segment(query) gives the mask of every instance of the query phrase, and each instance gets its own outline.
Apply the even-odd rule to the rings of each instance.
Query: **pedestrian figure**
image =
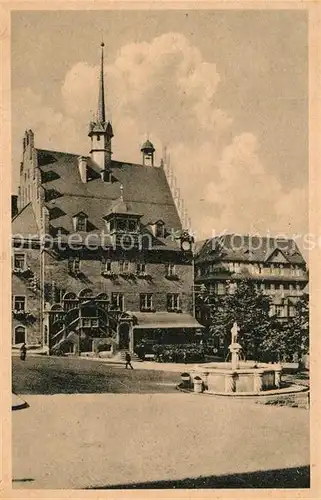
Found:
[[[126,363],[125,368],[127,369],[129,366],[132,370],[133,368],[133,367],[131,363],[131,357],[129,353],[126,353],[125,357]]]
[[[24,361],[25,361],[26,357],[27,349],[26,350],[26,345],[24,342],[20,349],[20,359]]]

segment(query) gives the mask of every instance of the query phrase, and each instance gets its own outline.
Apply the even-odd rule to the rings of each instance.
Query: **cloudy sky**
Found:
[[[90,11],[14,12],[12,19],[12,83],[13,185],[16,190],[23,134],[26,127],[34,130],[36,147],[85,154],[89,152],[87,125],[97,107],[99,57],[101,38],[105,43],[105,77],[107,112],[112,121],[115,135],[113,142],[114,159],[140,162],[140,145],[148,133],[157,148],[157,164],[162,156],[162,145],[166,145],[171,155],[171,162],[198,238],[208,237],[221,231],[268,234],[305,234],[308,230],[308,87],[307,20],[304,11],[214,11]]]

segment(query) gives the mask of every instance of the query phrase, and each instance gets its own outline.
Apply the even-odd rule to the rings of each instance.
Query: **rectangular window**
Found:
[[[17,269],[22,270],[26,268],[26,256],[25,254],[17,253],[15,254],[14,255],[14,269]]]
[[[179,294],[175,293],[169,293],[171,294],[167,294],[167,310],[170,311],[177,311],[180,307]]]
[[[117,219],[117,231],[124,232],[128,231],[127,230],[127,223],[126,219]]]
[[[225,287],[224,283],[218,283],[217,286],[217,293],[220,295],[224,295],[226,290],[225,291]]]
[[[146,274],[146,264],[143,262],[137,262],[136,267],[136,273],[139,274]]]
[[[130,265],[129,261],[125,260],[121,260],[120,262],[119,260],[119,272],[122,273],[128,273],[130,268],[129,263]]]
[[[270,307],[270,316],[274,316],[276,313],[275,305],[273,303]]]
[[[106,272],[111,273],[111,260],[109,259],[105,260],[107,259],[103,258],[101,264],[101,270],[102,272]]]
[[[129,219],[128,222],[128,232],[136,232],[137,230],[137,221],[134,219]]]
[[[24,296],[14,296],[14,310],[23,311],[25,311],[26,297]]]
[[[144,292],[144,294],[140,294],[140,310],[143,311],[151,311],[153,308],[153,295],[149,293],[145,294]]]
[[[80,216],[76,218],[75,227],[75,231],[82,232],[86,232],[87,228],[87,218],[85,217],[80,217]]]
[[[79,256],[75,256],[77,257],[71,257],[68,262],[69,272],[73,274],[77,274],[80,273],[80,260]]]
[[[276,310],[276,316],[279,317],[285,317],[285,307],[282,305],[277,305],[275,306]]]
[[[111,302],[110,306],[111,310],[122,311],[124,310],[124,295],[121,293],[113,292],[111,295]]]
[[[295,315],[295,308],[292,304],[288,306],[288,311],[289,317],[294,317]]]
[[[164,233],[165,227],[164,229],[164,224],[160,223],[159,223],[157,224],[156,225],[155,232],[155,236],[157,237],[164,238]]]
[[[168,265],[167,263],[166,270],[166,275],[169,276],[174,276],[176,275],[176,271],[175,264],[171,263],[169,263]]]

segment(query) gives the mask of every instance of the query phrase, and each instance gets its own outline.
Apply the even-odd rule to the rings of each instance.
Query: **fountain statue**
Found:
[[[231,343],[229,346],[229,350],[231,354],[231,361],[232,369],[234,370],[239,369],[240,351],[241,353],[242,348],[240,344],[237,341],[238,334],[240,329],[236,321],[233,324],[231,331]]]
[[[231,361],[218,363],[214,362],[196,366],[193,372],[194,379],[198,377],[203,381],[203,385],[207,391],[216,394],[238,394],[251,395],[261,393],[265,391],[278,390],[281,385],[281,375],[282,369],[279,364],[256,363],[255,361],[247,361],[240,362],[242,347],[238,341],[238,337],[240,328],[236,320],[234,322],[231,331],[231,342],[228,348],[231,355]]]

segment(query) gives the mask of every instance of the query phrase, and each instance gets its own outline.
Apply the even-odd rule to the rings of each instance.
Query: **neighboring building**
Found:
[[[12,221],[13,245],[13,344],[25,343],[44,346],[54,351],[58,349],[90,351],[99,343],[109,343],[119,349],[134,349],[135,344],[143,337],[175,341],[193,337],[200,326],[192,315],[192,288],[193,282],[192,239],[183,228],[162,166],[154,166],[154,147],[149,140],[142,146],[142,165],[112,160],[112,140],[114,133],[111,123],[106,119],[104,95],[103,44],[102,53],[97,119],[89,124],[90,156],[38,149],[34,145],[34,133],[28,129],[23,140],[23,160],[20,167],[19,212]]]
[[[294,315],[294,304],[306,289],[308,278],[306,263],[296,244],[293,239],[270,238],[257,236],[245,236],[232,234],[213,238],[198,244],[195,259],[195,288],[200,292],[221,295],[228,293],[236,286],[238,281],[246,278],[254,281],[264,293],[272,297],[271,314],[284,321]],[[205,317],[198,317],[202,324],[206,325],[209,319]]]

